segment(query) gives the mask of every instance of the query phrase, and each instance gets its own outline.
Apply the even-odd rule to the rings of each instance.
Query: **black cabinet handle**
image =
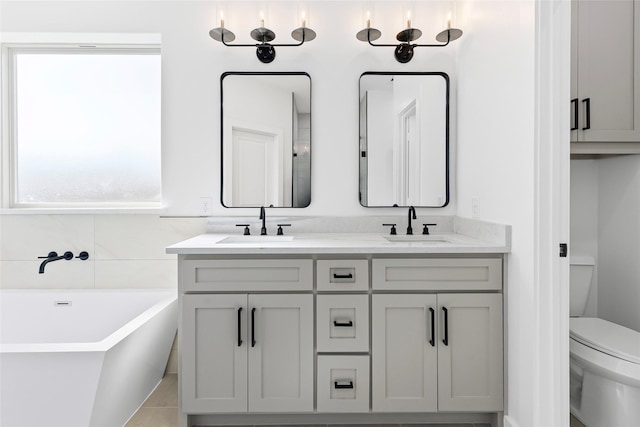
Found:
[[[570,101],[573,106],[574,126],[570,128],[571,131],[576,130],[578,130],[579,126],[578,121],[579,111],[578,98],[575,98]]]
[[[255,313],[256,309],[254,306],[251,311],[251,319],[252,339],[252,347],[255,347],[256,343],[255,336]]]
[[[448,347],[448,311],[446,307],[442,307],[442,309],[444,313],[444,333],[443,344]]]
[[[338,274],[334,273],[333,276],[336,279],[352,279],[353,277],[352,273],[344,274]]]
[[[334,381],[334,388],[337,389],[353,389],[354,387],[353,381],[349,381],[349,382],[345,384],[341,384],[340,382],[336,381]]]
[[[239,348],[242,344],[241,333],[241,317],[242,307],[240,307],[239,309],[238,307],[237,318],[237,345]]]
[[[430,314],[431,320],[431,337],[429,341],[430,345],[435,348],[435,310],[431,307],[429,307]]]
[[[586,98],[581,101],[585,104],[585,127],[582,128],[582,130],[586,130],[590,129],[590,98]]]
[[[346,322],[341,322],[333,320],[335,321],[333,323],[335,327],[351,327],[353,326],[353,322],[350,320]]]

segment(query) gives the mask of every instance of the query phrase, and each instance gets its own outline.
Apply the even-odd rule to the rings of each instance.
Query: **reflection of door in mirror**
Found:
[[[360,201],[363,206],[409,206],[442,207],[448,203],[449,193],[448,162],[448,77],[443,73],[364,73],[360,80]]]
[[[221,80],[222,92],[222,167],[221,200],[225,207],[304,207],[310,204],[310,79],[305,73],[224,73]]]
[[[284,176],[280,163],[282,158],[283,140],[281,131],[274,133],[256,129],[244,129],[232,126],[232,158],[231,162],[232,180],[232,206],[245,207],[259,206],[280,206],[285,204],[283,186]]]

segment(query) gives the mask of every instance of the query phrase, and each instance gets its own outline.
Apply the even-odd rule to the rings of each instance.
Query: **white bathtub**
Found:
[[[162,377],[177,327],[177,291],[42,291],[0,291],[0,427],[120,427],[127,421],[158,383]]]

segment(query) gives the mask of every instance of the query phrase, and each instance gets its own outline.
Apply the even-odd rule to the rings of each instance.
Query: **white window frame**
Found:
[[[59,203],[31,204],[17,203],[17,167],[15,121],[14,117],[16,96],[14,84],[15,74],[15,55],[23,52],[38,53],[52,52],[59,53],[76,53],[81,54],[88,49],[107,54],[111,53],[126,54],[148,54],[161,55],[160,34],[77,34],[55,33],[46,34],[16,33],[0,33],[1,74],[0,93],[2,109],[2,143],[0,149],[2,172],[0,176],[0,188],[2,195],[0,202],[0,213],[27,213],[31,211],[38,213],[45,213],[49,211],[56,213],[68,212],[73,213],[137,213],[162,212],[162,202],[137,202],[117,203],[113,202],[97,203]]]

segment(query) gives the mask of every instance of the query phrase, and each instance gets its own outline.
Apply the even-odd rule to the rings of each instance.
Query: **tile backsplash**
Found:
[[[9,289],[46,288],[177,288],[177,263],[175,255],[166,255],[164,247],[205,232],[206,218],[160,218],[156,215],[12,215],[0,215],[0,288]],[[51,250],[61,254],[69,250],[77,256],[82,250],[91,254],[88,260],[75,259],[68,261],[63,260],[50,263],[46,266],[44,275],[37,272],[42,260],[37,258],[47,255]]]

